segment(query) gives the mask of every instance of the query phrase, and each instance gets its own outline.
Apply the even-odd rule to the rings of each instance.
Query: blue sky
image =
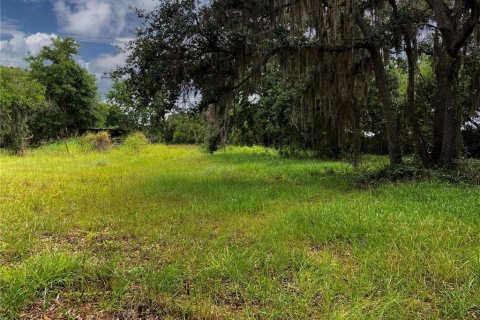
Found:
[[[133,32],[138,22],[130,6],[138,7],[149,10],[155,7],[155,0],[0,0],[0,64],[5,65],[25,67],[26,65],[23,59],[28,53],[36,54],[42,46],[50,44],[53,37],[73,36],[81,45],[77,61],[89,70],[88,71],[96,76],[100,92],[103,95],[111,86],[110,80],[104,79],[103,74],[124,63],[126,54],[118,50],[118,46],[133,37]]]

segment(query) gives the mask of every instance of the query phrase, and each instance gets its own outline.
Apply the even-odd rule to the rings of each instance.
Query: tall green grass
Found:
[[[31,152],[24,157],[0,155],[0,312],[6,318],[46,315],[52,318],[83,316],[122,317],[153,316],[176,319],[286,319],[332,318],[337,319],[378,318],[391,319],[474,319],[480,315],[480,188],[435,182],[407,182],[360,190],[351,187],[350,167],[347,163],[286,159],[271,150],[262,148],[230,148],[211,156],[192,146],[148,145],[137,152],[121,147],[104,152],[81,152],[74,141],[69,141],[68,149],[62,144],[50,145]],[[369,157],[366,166],[382,165],[384,158]]]

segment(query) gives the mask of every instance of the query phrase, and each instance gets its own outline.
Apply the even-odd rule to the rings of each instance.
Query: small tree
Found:
[[[34,111],[39,110],[46,105],[45,96],[45,87],[32,78],[29,73],[19,68],[0,66],[0,146],[6,147],[19,154],[23,155],[28,138],[29,131],[27,123],[27,116]]]

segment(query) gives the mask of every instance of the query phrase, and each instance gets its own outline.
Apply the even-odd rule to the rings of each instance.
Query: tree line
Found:
[[[44,47],[38,55],[29,57],[27,70],[1,67],[0,145],[20,151],[28,145],[74,136],[93,126],[146,132],[151,140],[170,143],[203,143],[211,153],[227,143],[251,145],[258,144],[273,147],[290,154],[307,150],[323,157],[349,157],[355,166],[359,163],[362,152],[388,153],[391,164],[401,164],[405,153],[413,153],[425,168],[453,168],[462,156],[480,156],[480,0],[259,0],[215,0],[198,2],[194,0],[161,0],[152,12],[136,10],[143,23],[136,31],[136,38],[125,47],[129,54],[126,65],[109,74],[115,82],[103,103],[98,95],[94,77],[74,61],[79,47],[73,38],[55,39],[51,47]]]
[[[52,45],[43,47],[38,55],[25,58],[29,65],[27,70],[16,67],[10,67],[0,66],[0,147],[8,148],[21,155],[28,145],[70,137],[76,135],[80,130],[94,126],[103,118],[106,111],[99,99],[94,76],[90,75],[85,68],[81,67],[74,59],[78,52],[79,46],[73,38],[68,37],[64,39],[55,39]]]
[[[98,92],[95,78],[75,60],[80,46],[73,37],[53,39],[52,45],[43,47],[37,55],[25,57],[29,67],[25,68],[0,66],[0,148],[6,148],[17,154],[23,154],[28,146],[37,146],[51,142],[78,136],[89,131],[107,130],[124,132],[147,131],[154,141],[177,143],[201,143],[200,135],[204,127],[200,118],[196,117],[196,124],[192,124],[192,117],[181,114],[159,119],[151,110],[134,105],[123,82],[116,82],[103,101]]]
[[[306,148],[325,149],[331,153],[348,152],[355,164],[359,160],[365,135],[384,136],[391,164],[402,164],[404,153],[411,149],[425,167],[454,167],[465,149],[463,131],[467,122],[476,126],[480,99],[479,28],[480,0],[346,0],[338,1],[322,0],[229,0],[202,2],[192,0],[174,1],[164,0],[152,12],[136,11],[145,22],[137,31],[137,37],[126,48],[130,53],[126,66],[115,71],[112,76],[118,79],[127,76],[124,84],[131,93],[130,97],[143,107],[154,109],[160,120],[183,101],[197,97],[196,109],[207,114],[206,144],[211,151],[232,140],[232,129],[237,138],[245,139],[245,127],[265,122],[265,117],[270,117],[270,124],[261,128],[266,135],[262,143],[271,144],[266,129],[294,132],[296,137],[290,136],[290,146],[294,139]],[[246,117],[246,102],[253,96],[259,96],[262,107],[273,92],[272,82],[284,88],[269,99],[278,101],[262,111],[254,108],[255,118],[238,123],[240,117]],[[280,115],[271,113],[283,102],[291,107]],[[292,92],[286,98],[283,92]]]

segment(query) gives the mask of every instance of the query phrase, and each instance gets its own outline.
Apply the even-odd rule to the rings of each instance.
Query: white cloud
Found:
[[[115,55],[109,54],[103,54],[93,61],[92,62],[91,66],[96,70],[104,72],[107,72],[112,71],[118,67],[120,67],[124,66],[126,58],[127,58],[128,54],[123,52],[119,53]]]
[[[132,20],[133,12],[129,7],[136,7],[147,10],[151,10],[156,6],[156,2],[152,0],[135,0],[131,1],[127,0],[56,0],[54,7],[55,14],[62,30],[77,36],[89,38],[105,38],[118,36],[130,32],[128,22]]]
[[[115,6],[111,3],[92,0],[75,0],[70,4],[62,0],[55,3],[54,8],[58,21],[64,31],[86,37],[94,37],[113,35],[117,34],[122,31],[125,25],[125,18],[126,14],[121,6]]]
[[[106,77],[106,73],[108,73],[114,70],[118,67],[124,67],[125,63],[128,53],[122,52],[117,53],[119,54],[103,54],[87,64],[87,70],[91,73],[95,75],[100,95],[104,96],[108,90],[112,87],[112,80]]]
[[[27,64],[24,60],[29,54],[34,55],[38,54],[43,46],[50,45],[57,35],[53,34],[38,33],[27,35],[25,33],[17,31],[10,31],[9,33],[11,37],[9,40],[0,40],[0,65],[26,67]]]
[[[113,71],[119,67],[123,67],[130,52],[120,51],[115,54],[107,54],[105,53],[100,55],[89,63],[88,62],[87,69],[88,71],[96,76],[98,88],[99,88],[100,95],[104,97],[107,92],[112,86],[112,80],[107,77],[107,74],[112,71]],[[118,47],[122,47],[127,42],[131,41],[134,38],[126,37],[119,37],[115,39],[115,45]]]

